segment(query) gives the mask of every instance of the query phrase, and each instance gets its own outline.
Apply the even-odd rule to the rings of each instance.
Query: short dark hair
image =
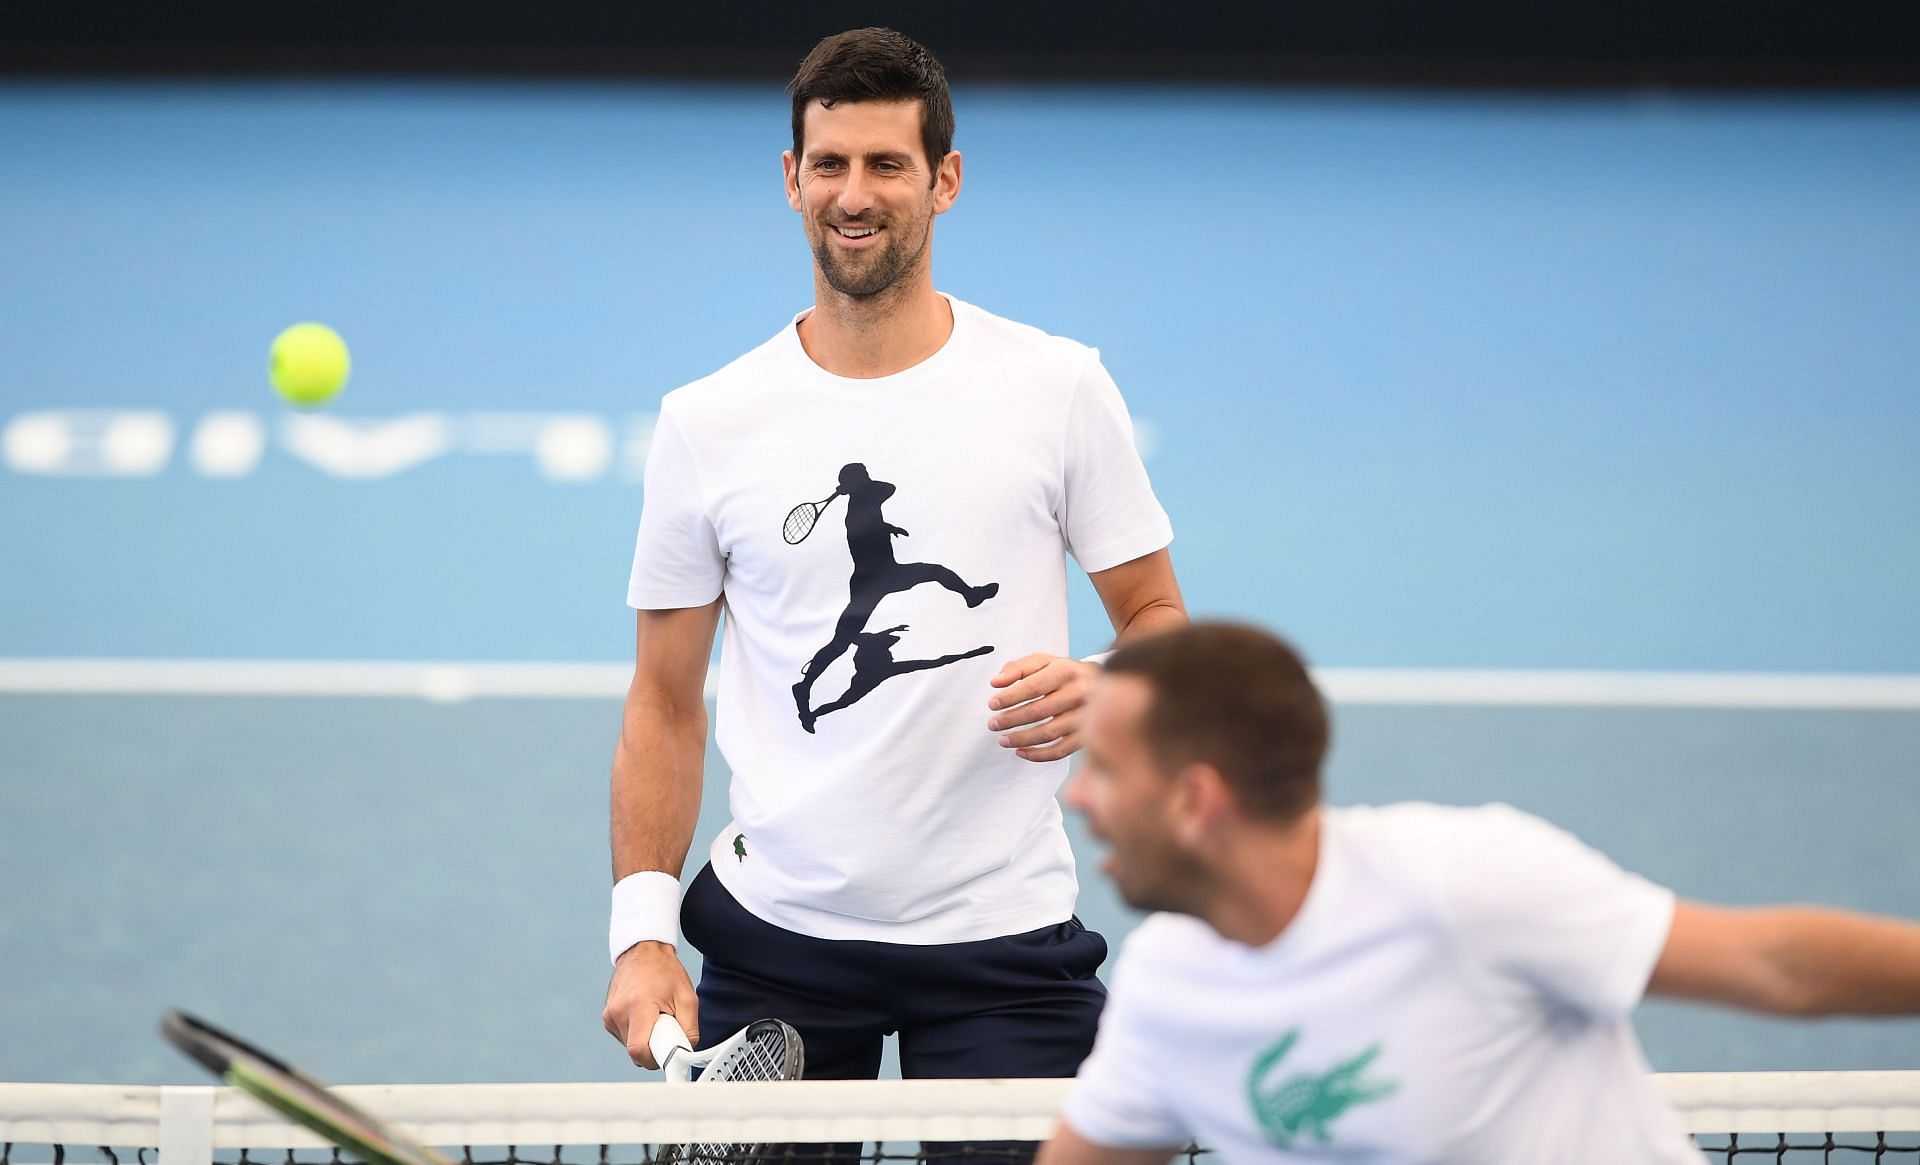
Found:
[[[954,113],[944,69],[928,50],[908,36],[887,28],[869,27],[836,34],[820,41],[802,62],[787,89],[791,97],[793,150],[796,159],[804,154],[804,112],[816,100],[829,108],[838,102],[918,100],[921,104],[921,136],[929,167],[935,169],[952,148]]]
[[[1320,798],[1320,772],[1330,739],[1326,706],[1298,652],[1278,637],[1254,627],[1227,623],[1200,623],[1129,643],[1115,652],[1106,663],[1107,675],[1138,675],[1150,684],[1153,700],[1141,726],[1148,748],[1163,771],[1173,773],[1192,763],[1208,763],[1221,772],[1247,815],[1267,821],[1291,821],[1313,807]]]

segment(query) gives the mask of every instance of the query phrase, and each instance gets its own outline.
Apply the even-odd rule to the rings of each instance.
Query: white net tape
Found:
[[[810,1081],[671,1087],[656,1083],[342,1086],[341,1096],[391,1121],[420,1141],[437,1146],[630,1145],[693,1141],[829,1142],[1038,1140],[1048,1135],[1068,1082],[1056,1080],[980,1080],[972,1081]],[[0,1083],[0,1143],[166,1149],[164,1165],[205,1165],[224,1150],[325,1148],[326,1142],[234,1089]],[[1920,1071],[1874,1072],[1679,1073],[1655,1077],[1692,1134],[1789,1134],[1920,1130]]]

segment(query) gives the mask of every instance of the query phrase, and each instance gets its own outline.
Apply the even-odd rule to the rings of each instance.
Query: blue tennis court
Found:
[[[10,82],[0,86],[0,611],[0,877],[14,892],[0,923],[0,997],[12,1001],[0,1079],[188,1080],[150,1031],[162,1006],[187,1005],[351,1079],[621,1079],[629,1070],[596,1018],[604,985],[605,800],[618,690],[432,701],[380,691],[322,697],[57,692],[55,667],[74,660],[175,661],[288,661],[619,665],[632,643],[622,596],[657,398],[764,339],[809,301],[805,248],[777,187],[787,108],[777,88],[684,85]],[[961,87],[956,93],[968,185],[937,235],[940,285],[987,308],[1099,346],[1134,410],[1191,606],[1277,625],[1327,668],[1384,672],[1742,673],[1791,698],[1822,677],[1920,674],[1920,346],[1920,101],[1909,97],[1428,96],[1205,89]],[[1912,916],[1920,899],[1920,703],[1526,706],[1492,697],[1463,703],[1348,701],[1338,719],[1334,799],[1507,800],[1545,814],[1681,893],[1734,902],[1796,897]],[[1910,1067],[1914,1024],[1786,1024],[1649,1006],[1641,1030],[1659,1069]],[[267,341],[300,319],[327,320],[354,345],[354,378],[334,411],[288,415],[265,389]],[[1083,913],[1114,938],[1132,922],[1089,871]],[[1101,646],[1099,607],[1079,594],[1077,647]],[[725,819],[712,771],[702,839]]]

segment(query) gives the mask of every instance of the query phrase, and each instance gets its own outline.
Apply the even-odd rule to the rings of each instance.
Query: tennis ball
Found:
[[[336,331],[320,323],[301,323],[285,329],[273,341],[270,352],[270,377],[276,391],[288,402],[299,407],[317,407],[330,401],[342,388],[350,372],[350,357],[346,344]]]

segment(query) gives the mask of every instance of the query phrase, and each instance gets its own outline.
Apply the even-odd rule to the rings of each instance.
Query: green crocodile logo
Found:
[[[744,834],[739,832],[733,840],[733,850],[739,862],[744,862],[748,856],[746,846]]]
[[[1298,1041],[1299,1029],[1292,1029],[1254,1060],[1248,1078],[1248,1095],[1256,1119],[1267,1139],[1284,1150],[1304,1133],[1323,1145],[1332,1143],[1332,1123],[1353,1106],[1380,1100],[1396,1091],[1396,1082],[1361,1080],[1362,1074],[1382,1050],[1377,1043],[1322,1074],[1301,1073],[1270,1085],[1267,1078]]]

